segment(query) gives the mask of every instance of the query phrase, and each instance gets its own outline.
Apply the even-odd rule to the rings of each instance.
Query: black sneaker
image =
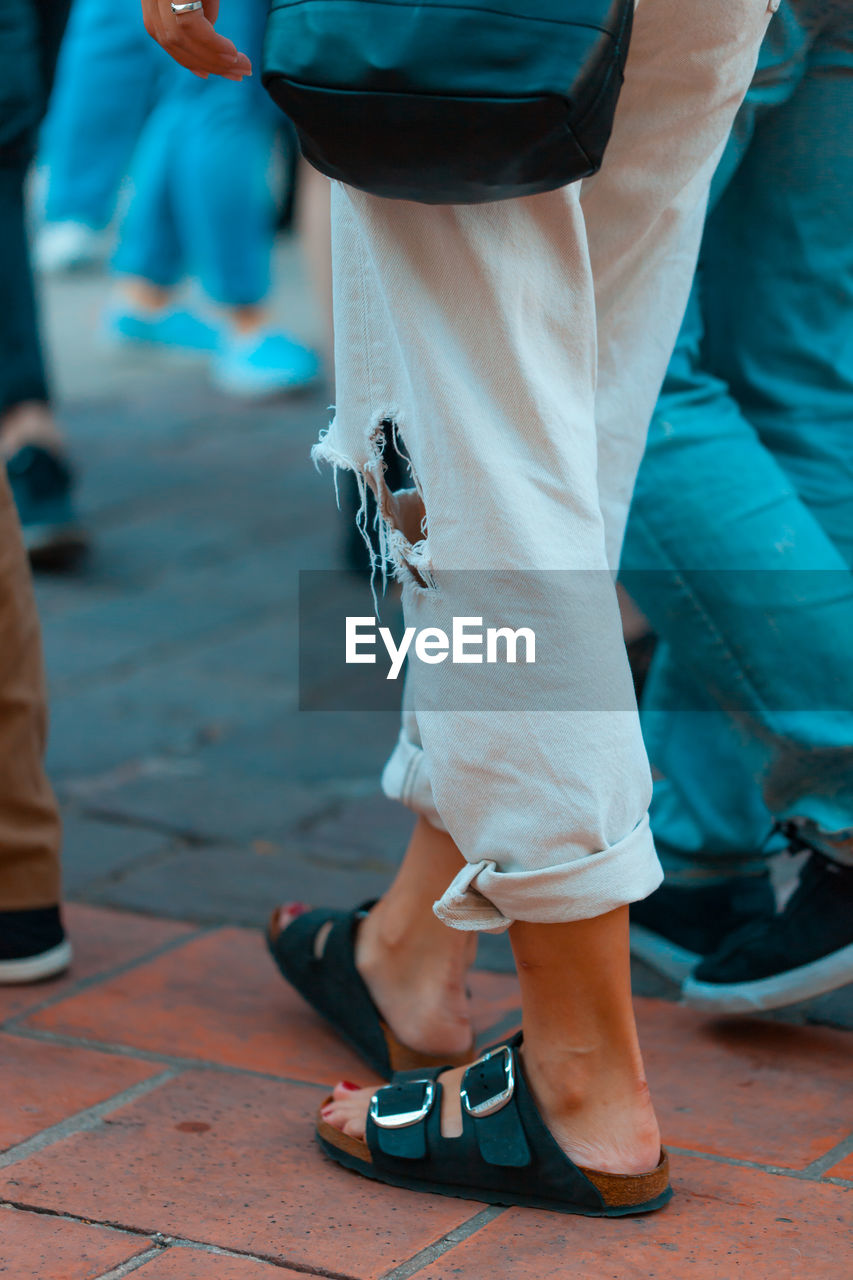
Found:
[[[7,460],[7,473],[20,520],[25,544],[33,568],[60,569],[73,567],[86,551],[88,540],[77,518],[73,498],[73,473],[63,456],[37,445],[25,445]]]
[[[71,961],[71,948],[63,927],[59,907],[41,909],[6,911],[0,911],[0,986],[32,983],[56,976],[68,968]]]
[[[726,938],[749,922],[769,917],[775,912],[775,897],[767,873],[731,878],[722,881],[690,886],[665,883],[645,900],[630,905],[630,941],[632,954],[658,972],[680,984],[696,967],[704,957],[716,952]]]
[[[689,1004],[713,1013],[750,1013],[782,1007],[826,993],[853,982],[853,867],[838,863],[813,850],[801,871],[798,887],[782,911],[773,917],[753,922],[733,934],[716,952],[704,959],[684,984],[683,997]]]

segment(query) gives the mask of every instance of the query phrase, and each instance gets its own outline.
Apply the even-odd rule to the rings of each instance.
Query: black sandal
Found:
[[[397,1040],[384,1021],[355,965],[354,948],[357,926],[375,903],[369,902],[349,912],[320,908],[298,916],[281,931],[276,931],[278,911],[274,913],[266,935],[267,945],[282,975],[314,1009],[329,1021],[339,1035],[384,1079],[390,1079],[395,1072],[447,1066],[447,1058],[427,1055],[411,1049]],[[319,931],[332,922],[319,958],[315,953],[315,940]],[[450,1065],[460,1066],[471,1060],[474,1046],[456,1057]]]
[[[402,1188],[496,1204],[515,1205],[590,1216],[613,1217],[650,1212],[662,1208],[671,1198],[668,1155],[663,1149],[657,1169],[640,1175],[616,1175],[578,1167],[563,1153],[543,1123],[526,1082],[518,1053],[521,1034],[468,1067],[461,1086],[463,1129],[461,1137],[449,1139],[441,1135],[441,1074],[447,1067],[403,1074],[375,1093],[371,1101],[365,1141],[349,1137],[319,1117],[316,1135],[325,1152],[337,1163],[371,1179]]]

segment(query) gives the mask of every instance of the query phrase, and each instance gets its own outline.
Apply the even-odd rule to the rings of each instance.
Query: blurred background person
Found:
[[[756,77],[720,167],[691,302],[652,427],[635,494],[623,557],[623,582],[660,637],[641,704],[646,744],[657,775],[650,818],[667,879],[654,896],[632,908],[634,951],[678,980],[696,968],[683,991],[693,1001],[725,1012],[780,1006],[853,982],[853,463],[853,17],[848,0],[791,0],[769,30]],[[785,848],[804,856],[795,890],[777,911],[764,851]]]
[[[261,397],[305,386],[318,375],[317,355],[270,323],[265,303],[269,291],[277,209],[274,159],[281,120],[257,80],[198,78],[171,60],[149,40],[140,21],[137,0],[76,0],[41,155],[47,174],[44,223],[40,239],[40,262],[50,270],[96,261],[103,250],[119,187],[129,165],[130,197],[121,219],[113,268],[118,277],[114,299],[105,316],[104,333],[110,341],[202,353],[209,359],[212,380],[222,390],[244,397]],[[259,61],[267,7],[265,0],[222,0],[219,23],[222,31]],[[180,289],[188,278],[197,283],[203,296],[200,303],[180,299]]]
[[[23,528],[26,545],[34,563],[54,567],[68,564],[76,560],[87,543],[74,509],[72,473],[53,411],[42,349],[25,222],[25,181],[35,151],[38,128],[47,102],[68,9],[67,0],[0,0],[0,209],[0,456],[4,462]]]
[[[29,569],[13,501],[5,476],[0,472],[0,708],[0,986],[41,980],[65,971],[71,961],[71,948],[63,928],[60,906],[61,879],[60,862],[61,825],[57,803],[46,776],[43,762],[46,734],[46,701],[40,630]]]
[[[40,139],[39,162],[44,177],[43,218],[35,240],[35,261],[38,271],[57,272],[98,265],[105,261],[110,247],[109,229],[115,215],[118,197],[142,129],[156,102],[158,85],[171,68],[141,30],[135,0],[73,0],[49,108]]]

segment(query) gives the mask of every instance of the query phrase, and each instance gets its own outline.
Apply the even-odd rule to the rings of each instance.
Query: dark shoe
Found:
[[[752,922],[730,936],[720,948],[705,959],[683,985],[683,997],[690,1004],[713,1013],[750,1013],[782,1007],[837,989],[853,981],[853,868],[836,862],[813,850],[802,869],[797,889],[779,915]]]
[[[71,961],[71,949],[62,924],[59,907],[43,909],[0,911],[0,985],[28,984],[56,976],[67,969]]]
[[[645,900],[630,905],[630,937],[632,954],[658,972],[680,984],[696,967],[703,958],[715,952],[731,934],[756,919],[764,920],[775,913],[775,900],[768,874],[737,877],[718,882],[692,886],[665,883]]]
[[[72,567],[87,549],[88,541],[76,515],[73,499],[73,473],[63,457],[39,445],[27,444],[20,449],[7,460],[7,473],[21,523],[25,545],[34,568],[59,569]]]
[[[528,1086],[519,1053],[521,1035],[471,1065],[463,1076],[461,1090],[463,1133],[451,1139],[441,1134],[441,1067],[401,1076],[375,1093],[370,1105],[365,1140],[347,1136],[318,1116],[317,1138],[325,1153],[337,1163],[368,1178],[396,1187],[494,1204],[520,1206],[597,1217],[612,1217],[651,1212],[661,1208],[671,1200],[668,1155],[662,1150],[657,1168],[641,1175],[614,1175],[577,1166],[558,1146],[543,1121]]]

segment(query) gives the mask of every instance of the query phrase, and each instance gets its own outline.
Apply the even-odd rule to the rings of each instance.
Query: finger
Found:
[[[194,74],[199,75],[206,79],[212,74],[222,75],[224,70],[220,63],[209,63],[205,60],[200,61],[197,57],[188,55],[178,47],[174,45],[168,46],[164,44],[170,57],[178,64]]]
[[[185,48],[178,40],[168,38],[162,42],[165,49],[173,60],[190,71],[208,75],[229,76],[236,73],[241,79],[244,73],[237,62],[225,62],[220,58],[213,58]]]
[[[248,71],[251,65],[248,58],[239,52],[233,42],[217,32],[202,11],[197,11],[189,14],[176,16],[175,21],[176,35],[180,48],[186,53],[206,60],[220,60],[231,69],[245,66]]]
[[[246,57],[236,52],[221,53],[208,51],[205,47],[193,42],[182,39],[178,36],[164,41],[164,48],[173,58],[191,69],[205,70],[210,73],[226,76],[236,74],[241,78],[251,74],[251,65]]]

